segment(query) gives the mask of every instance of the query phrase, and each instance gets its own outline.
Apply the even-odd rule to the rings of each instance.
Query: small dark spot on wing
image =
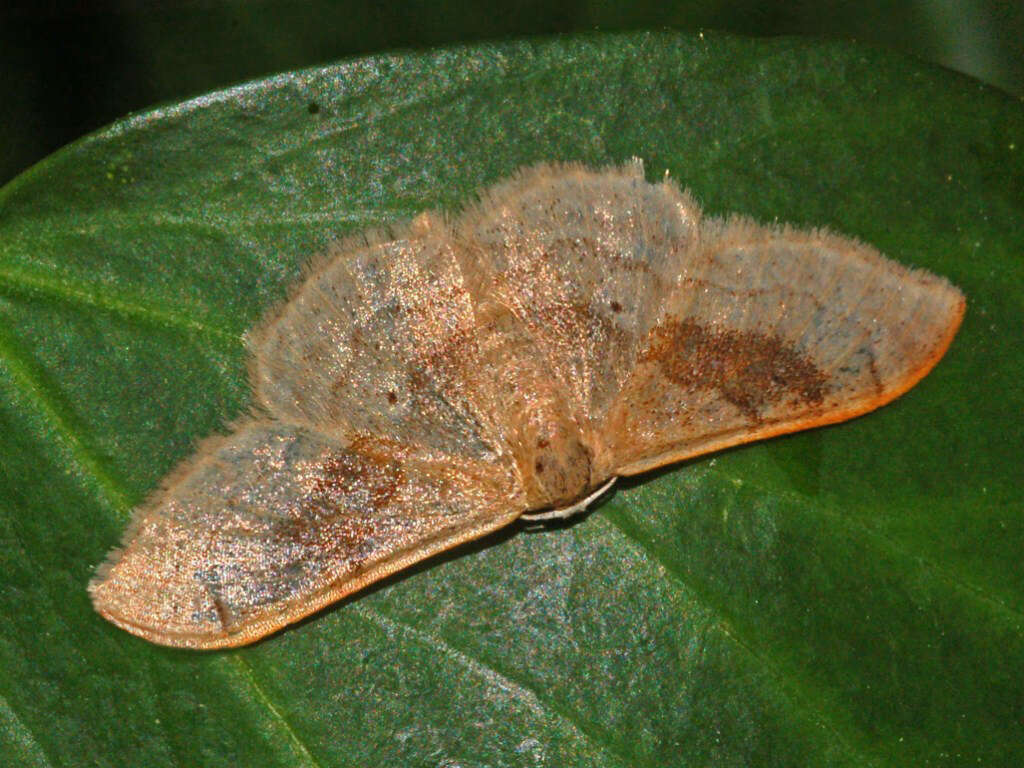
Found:
[[[210,593],[215,611],[219,622],[223,630],[228,631],[232,623],[231,613],[225,602],[211,589]]]

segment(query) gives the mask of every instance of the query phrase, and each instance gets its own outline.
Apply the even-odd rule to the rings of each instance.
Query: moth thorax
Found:
[[[551,508],[570,504],[582,497],[591,485],[592,463],[592,452],[585,442],[578,426],[572,421],[554,420],[542,424],[526,453],[523,470],[530,510]]]

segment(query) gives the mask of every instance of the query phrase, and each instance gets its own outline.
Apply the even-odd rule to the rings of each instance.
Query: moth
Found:
[[[963,294],[943,278],[890,261],[865,244],[824,231],[759,225],[746,218],[705,218],[695,200],[670,180],[648,184],[640,161],[603,169],[547,164],[523,170],[481,193],[478,201],[453,218],[426,212],[396,233],[371,233],[343,241],[310,265],[301,284],[247,336],[254,409],[224,434],[206,439],[135,512],[122,548],[113,550],[88,587],[97,611],[116,625],[155,643],[194,648],[237,646],[254,641],[417,561],[518,521],[572,515],[619,478],[745,442],[849,419],[892,401],[926,375],[947,350],[966,310]]]

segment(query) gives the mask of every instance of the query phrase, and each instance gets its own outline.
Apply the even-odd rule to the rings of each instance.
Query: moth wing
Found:
[[[248,337],[253,354],[250,376],[259,404],[284,422],[309,424],[328,432],[347,435],[366,434],[484,460],[496,451],[492,427],[471,401],[466,384],[478,359],[476,319],[447,228],[441,220],[425,215],[417,219],[406,234],[384,242],[347,241],[335,246],[321,266],[314,268],[289,301]]]
[[[113,551],[89,587],[96,610],[115,624],[150,641],[174,646],[212,648],[249,643],[417,561],[510,523],[523,510],[517,478],[508,465],[453,458],[421,458],[388,443],[358,441],[350,445],[301,428],[270,422],[249,421],[232,434],[206,441],[195,458],[170,477],[166,488],[138,510],[121,549]]]
[[[575,165],[558,166],[542,165],[525,171],[483,193],[479,204],[466,210],[454,225],[464,248],[460,254],[474,262],[464,268],[477,301],[491,299],[509,308],[532,336],[545,367],[566,389],[580,414],[597,422],[623,385],[643,339],[660,314],[660,304],[672,290],[687,252],[695,245],[699,215],[697,204],[670,182],[654,185],[646,183],[641,162],[635,161],[624,166],[596,171]]]
[[[947,281],[923,270],[908,269],[856,241],[822,232],[762,227],[740,218],[729,221],[707,220],[702,224],[701,247],[685,267],[681,284],[666,303],[663,316],[649,334],[633,371],[599,431],[607,440],[619,474],[626,475],[740,443],[852,418],[893,400],[920,380],[944,354],[959,326],[966,305],[962,293]]]

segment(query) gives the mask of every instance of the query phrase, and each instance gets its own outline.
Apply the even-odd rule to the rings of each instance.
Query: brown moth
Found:
[[[366,235],[340,243],[314,264],[290,298],[248,335],[255,413],[235,423],[230,434],[207,439],[136,512],[123,543],[99,569],[89,589],[96,609],[111,622],[152,642],[198,649],[250,643],[408,565],[519,520],[566,516],[586,505],[615,479],[737,444],[852,418],[892,401],[926,375],[947,350],[964,314],[964,296],[945,279],[892,262],[862,243],[822,231],[760,226],[745,218],[705,219],[694,200],[669,180],[649,185],[638,160],[596,172],[574,164],[529,168],[483,192],[480,200],[452,220],[423,213],[401,233]]]

